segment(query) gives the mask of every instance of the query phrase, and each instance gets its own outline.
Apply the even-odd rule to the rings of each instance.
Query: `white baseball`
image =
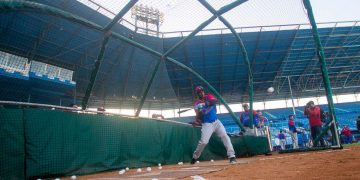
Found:
[[[71,180],[75,180],[77,178],[74,174],[72,177],[71,175]]]
[[[269,87],[267,90],[267,92],[271,93],[274,92],[274,87]]]
[[[129,168],[127,166],[125,170],[128,171],[129,171]]]
[[[140,167],[139,169],[138,167],[137,172],[141,172],[142,171]]]
[[[162,168],[162,166],[160,166],[157,168],[161,170]]]
[[[158,165],[160,168],[161,164],[161,163],[159,163]]]
[[[213,158],[212,160],[211,158],[211,162],[214,162]]]
[[[147,167],[148,168],[146,169],[149,173],[151,171],[151,167]]]
[[[199,164],[201,162],[197,161],[196,160],[196,164]]]

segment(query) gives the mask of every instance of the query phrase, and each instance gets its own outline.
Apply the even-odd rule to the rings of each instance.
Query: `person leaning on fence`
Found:
[[[345,126],[344,124],[343,130],[342,128],[341,134],[343,134],[345,138],[344,141],[345,144],[351,144],[352,142],[352,138],[353,140],[351,131],[346,124]]]
[[[250,125],[250,112],[249,105],[247,104],[243,104],[244,112],[243,111],[240,115],[240,120],[243,125],[246,129],[248,129]],[[259,127],[259,115],[255,112],[257,111],[253,110],[253,121],[252,121],[254,126],[257,127]]]
[[[298,148],[298,142],[297,131],[294,120],[294,115],[289,115],[288,128],[289,126],[289,133],[292,139],[293,144],[293,148],[296,149]]]
[[[259,124],[258,125],[259,128],[264,128],[265,125],[264,120],[264,116],[263,116],[261,111],[259,110],[255,111],[257,112]]]
[[[304,111],[304,115],[306,115],[308,117],[313,143],[314,146],[318,146],[318,142],[314,142],[314,141],[318,135],[319,136],[322,130],[321,114],[321,110],[320,106],[315,106],[314,102],[313,101],[309,101],[306,105]],[[323,139],[322,136],[319,140],[321,145],[322,146],[326,145],[325,144]]]

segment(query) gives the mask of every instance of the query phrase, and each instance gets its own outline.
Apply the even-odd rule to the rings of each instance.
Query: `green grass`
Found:
[[[360,146],[360,142],[356,142],[358,143],[347,144],[343,144],[343,146],[344,148],[356,146]]]

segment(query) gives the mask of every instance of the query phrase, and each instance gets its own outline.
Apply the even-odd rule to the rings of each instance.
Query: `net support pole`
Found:
[[[292,106],[293,114],[296,121],[296,116],[295,105],[293,96],[293,92],[292,91],[290,78],[291,77],[287,76],[289,86],[290,94],[292,102]]]
[[[82,101],[82,109],[84,110],[87,108],[88,102],[96,80],[97,75],[101,65],[104,55],[107,43],[111,34],[111,30],[114,25],[119,21],[137,1],[138,0],[133,0],[129,2],[128,2],[124,8],[113,18],[111,22],[106,25],[101,31],[104,33],[104,37],[102,42],[100,51],[98,55],[97,60],[91,74],[90,81],[88,85],[86,90],[85,95]]]
[[[122,8],[122,10],[113,18],[111,22],[107,24],[103,30],[105,32],[106,32],[110,31],[113,26],[130,10],[137,2],[139,0],[132,0],[126,4],[124,8]]]
[[[158,70],[160,66],[160,64],[163,60],[165,58],[161,57],[163,58],[159,59],[153,71],[150,79],[142,96],[141,97],[140,103],[135,114],[135,117],[138,117],[140,113],[146,98],[152,84]]]
[[[104,35],[103,42],[102,40],[101,48],[96,61],[90,77],[90,81],[88,85],[86,90],[85,95],[82,101],[82,108],[84,111],[87,107],[90,96],[94,86],[98,71],[100,68],[101,62],[102,62],[106,47],[106,45],[109,39],[109,37],[108,35]]]
[[[341,146],[337,129],[337,121],[334,109],[333,98],[331,86],[326,65],[324,50],[323,46],[322,46],[317,27],[312,8],[310,1],[311,0],[303,0],[304,5],[307,11],[308,17],[310,21],[310,23],[312,27],[313,36],[315,43],[317,47],[317,56],[318,56],[321,68],[322,75],[327,98],[329,111],[331,117],[331,121],[333,121],[334,128],[336,141],[338,147],[340,147]],[[320,139],[324,133],[325,129],[323,131],[316,140]],[[318,141],[313,140],[316,142]]]
[[[253,80],[252,71],[249,60],[247,52],[244,44],[242,40],[238,34],[229,22],[216,11],[209,3],[204,0],[199,0],[202,5],[206,8],[214,15],[219,18],[219,19],[226,27],[230,29],[232,33],[235,37],[241,49],[243,57],[248,69],[248,78],[249,84],[248,82],[249,92],[249,96],[250,112],[253,112]],[[250,121],[249,124],[250,128],[253,128],[253,121]],[[250,119],[253,119],[253,113],[250,113]],[[235,121],[239,121],[237,117],[234,117],[238,120]]]

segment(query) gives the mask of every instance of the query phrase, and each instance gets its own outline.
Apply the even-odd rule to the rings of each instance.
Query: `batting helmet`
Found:
[[[197,86],[195,89],[196,93],[199,93],[205,90],[204,89],[202,86]]]

